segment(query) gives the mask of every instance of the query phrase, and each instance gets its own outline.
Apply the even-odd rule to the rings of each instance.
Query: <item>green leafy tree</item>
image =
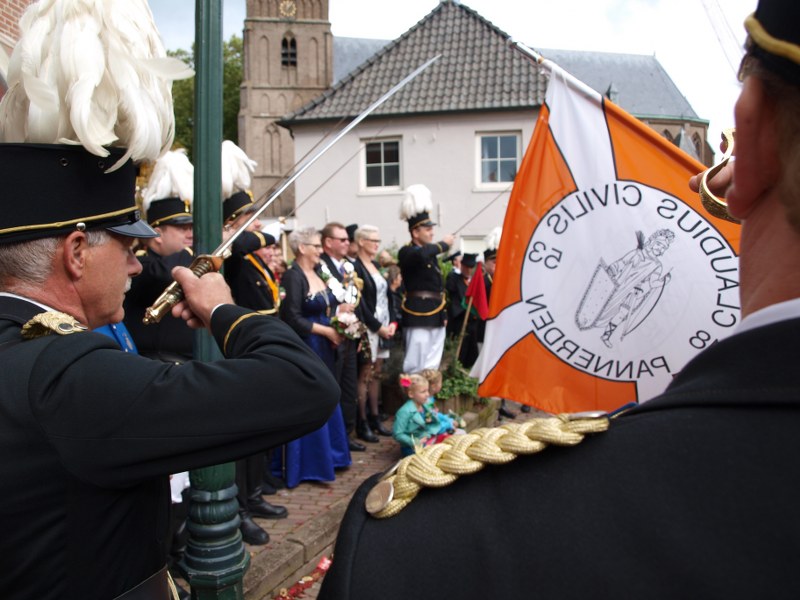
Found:
[[[228,139],[238,143],[238,115],[240,104],[240,88],[243,71],[243,42],[239,36],[234,35],[223,44],[223,97],[222,101],[223,115],[222,123],[223,129],[223,139]],[[191,78],[175,82],[172,86],[176,127],[175,144],[187,149],[190,159],[192,158],[194,127],[194,97],[195,79]],[[194,44],[191,52],[183,49],[168,51],[169,55],[180,59],[195,69]]]

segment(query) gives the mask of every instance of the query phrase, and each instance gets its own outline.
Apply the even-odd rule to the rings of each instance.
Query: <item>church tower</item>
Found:
[[[239,117],[239,144],[251,158],[258,163],[253,181],[253,190],[256,200],[262,197],[273,185],[282,180],[294,165],[294,149],[292,137],[287,130],[277,125],[275,121],[301,107],[331,87],[333,76],[333,41],[328,15],[329,0],[248,0],[244,30],[244,66]],[[294,189],[290,188],[267,210],[274,216],[288,214],[295,206]]]

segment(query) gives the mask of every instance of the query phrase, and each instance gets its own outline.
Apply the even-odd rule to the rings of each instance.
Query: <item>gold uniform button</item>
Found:
[[[394,491],[392,482],[388,480],[382,480],[368,493],[366,500],[366,509],[369,514],[374,515],[386,508],[393,499]]]

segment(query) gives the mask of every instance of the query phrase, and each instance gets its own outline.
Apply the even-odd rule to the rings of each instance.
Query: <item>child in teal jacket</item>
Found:
[[[439,440],[438,433],[440,426],[439,420],[423,407],[429,398],[429,385],[427,379],[419,374],[406,375],[401,373],[400,383],[408,400],[396,413],[393,428],[393,436],[400,445],[403,456],[416,453],[416,447],[423,447]]]

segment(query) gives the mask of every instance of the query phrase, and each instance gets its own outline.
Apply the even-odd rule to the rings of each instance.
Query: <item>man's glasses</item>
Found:
[[[341,242],[349,242],[349,238],[347,237],[332,237],[328,238],[330,239]]]
[[[382,240],[380,239],[365,239],[364,241],[372,242],[377,243],[381,243]]]

